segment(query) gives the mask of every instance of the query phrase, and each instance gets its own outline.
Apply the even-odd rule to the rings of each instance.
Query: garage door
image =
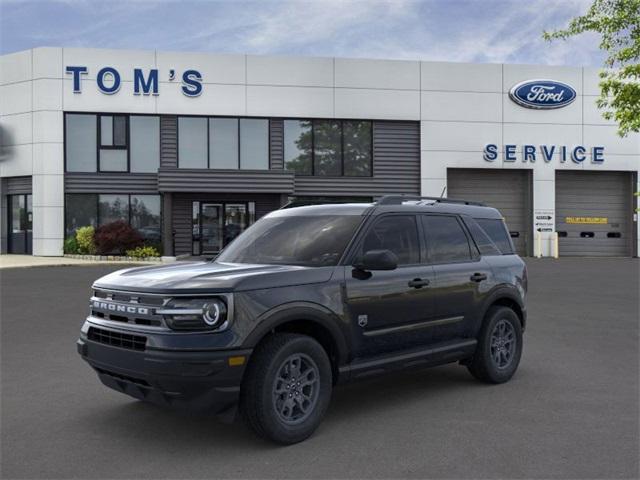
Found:
[[[632,178],[630,172],[592,172],[556,171],[556,230],[559,236],[559,255],[564,256],[633,256],[632,209]]]
[[[448,169],[447,187],[448,197],[454,199],[462,199],[482,202],[499,210],[505,218],[508,227],[516,250],[521,255],[529,255],[531,239],[530,234],[531,224],[530,203],[531,179],[530,172],[526,170],[455,169]]]

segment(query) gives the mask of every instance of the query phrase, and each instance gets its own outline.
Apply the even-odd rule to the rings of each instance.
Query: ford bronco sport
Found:
[[[520,361],[526,317],[527,274],[524,262],[516,255],[503,219],[497,210],[470,202],[421,197],[387,196],[372,204],[343,204],[282,208],[263,217],[225,248],[214,261],[177,262],[173,264],[125,269],[102,277],[93,286],[90,310],[77,343],[79,354],[91,365],[105,385],[136,398],[168,406],[198,408],[233,418],[237,404],[248,425],[260,435],[282,444],[298,443],[312,434],[326,412],[334,385],[391,370],[459,362],[481,381],[498,384],[510,380]]]

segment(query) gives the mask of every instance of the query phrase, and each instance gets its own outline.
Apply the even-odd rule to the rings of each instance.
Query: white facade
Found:
[[[555,211],[555,169],[640,171],[640,134],[619,138],[614,124],[603,119],[595,104],[599,92],[597,69],[503,64],[466,64],[410,61],[202,54],[198,53],[61,48],[39,48],[0,57],[0,123],[3,131],[0,177],[33,176],[33,255],[61,255],[64,235],[64,178],[63,113],[67,111],[174,114],[410,120],[421,121],[421,181],[422,195],[440,196],[447,182],[447,168],[528,169],[533,170],[533,210]],[[520,107],[509,98],[509,89],[523,80],[548,78],[572,85],[578,96],[569,106],[554,110],[537,110]],[[523,162],[521,156],[522,145],[604,146],[604,162],[595,164],[589,158],[581,163],[554,161]],[[159,69],[158,95],[133,95],[133,69]],[[203,81],[202,94],[193,98],[182,94],[180,80],[169,80],[170,69],[179,75],[188,68],[200,71]],[[119,92],[106,96],[96,85],[96,72],[106,66],[115,67],[123,78]],[[72,75],[65,73],[66,66],[85,65],[89,73],[82,76],[82,93],[74,93]],[[487,143],[499,146],[499,159],[488,163],[482,156]],[[517,144],[517,162],[504,162],[504,144]],[[547,237],[543,237],[543,254],[549,254]]]

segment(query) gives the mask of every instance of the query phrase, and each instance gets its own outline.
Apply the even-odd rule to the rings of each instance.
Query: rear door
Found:
[[[398,268],[390,271],[375,271],[365,272],[355,269],[351,266],[345,266],[346,300],[354,334],[353,338],[360,342],[356,350],[358,356],[363,356],[401,349],[425,343],[423,325],[432,319],[435,313],[434,296],[429,286],[434,280],[433,267],[421,263],[423,256],[419,233],[418,219],[412,214],[390,214],[376,218],[363,234],[356,248],[355,259],[359,258],[363,253],[370,250],[387,249],[395,253],[398,258]]]
[[[468,336],[472,334],[484,294],[489,288],[492,273],[488,264],[481,259],[477,249],[460,218],[454,215],[422,215],[421,220],[426,240],[428,263],[434,267],[435,283],[430,286],[435,296],[435,313],[433,333],[434,341]]]

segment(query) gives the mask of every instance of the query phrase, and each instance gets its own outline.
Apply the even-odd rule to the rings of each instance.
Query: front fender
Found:
[[[349,351],[346,331],[346,322],[325,306],[310,302],[290,302],[273,308],[260,315],[256,320],[257,327],[248,335],[243,344],[243,348],[253,348],[271,331],[288,322],[302,320],[313,322],[326,330],[332,336],[338,358],[339,365],[346,363],[349,356]]]

